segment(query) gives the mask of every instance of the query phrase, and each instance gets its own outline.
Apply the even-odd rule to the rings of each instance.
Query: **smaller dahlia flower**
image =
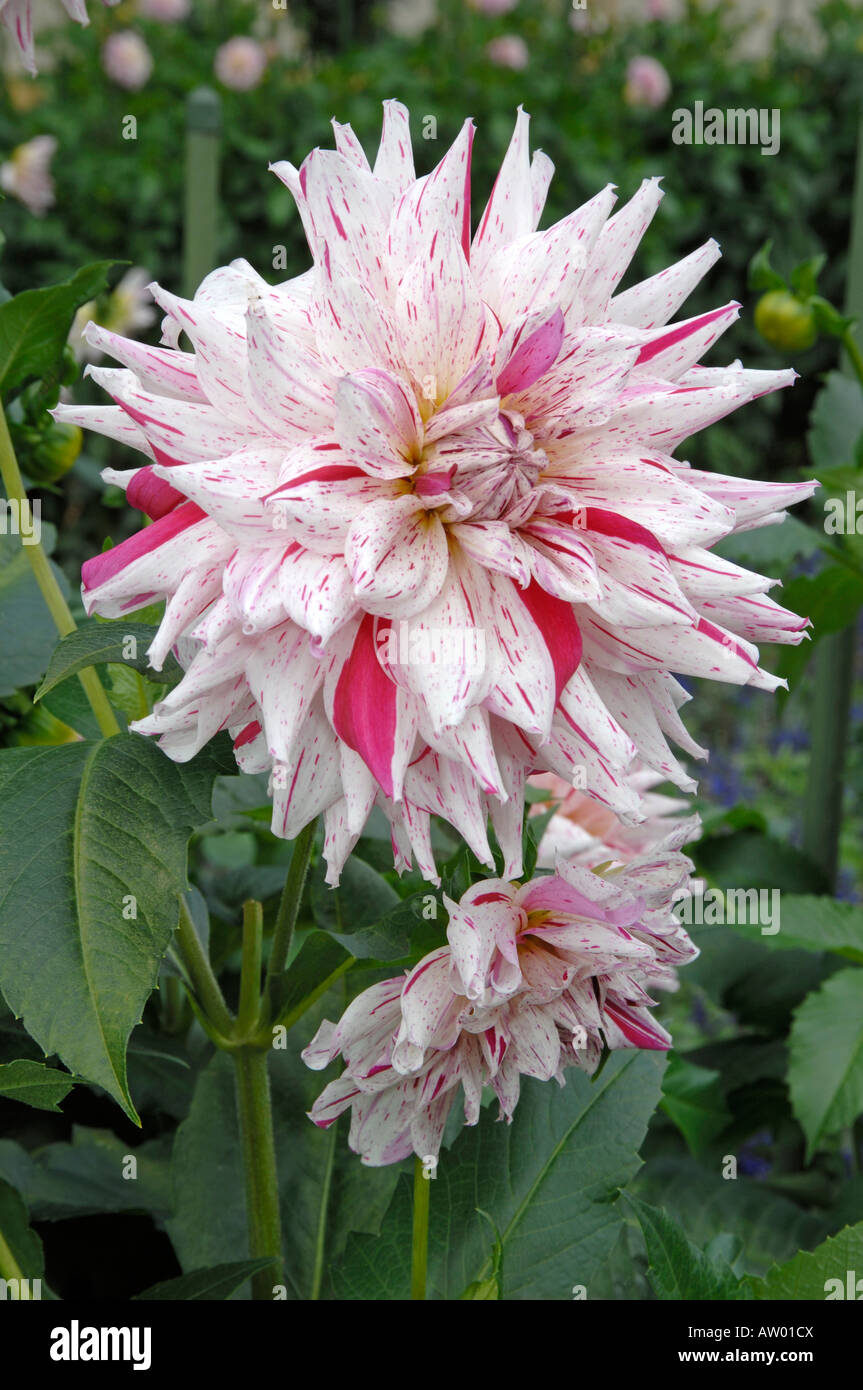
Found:
[[[215,56],[214,69],[219,81],[231,90],[246,91],[253,89],[258,85],[266,69],[267,59],[265,50],[256,40],[243,36],[235,36],[220,47]]]
[[[16,43],[27,70],[34,76],[37,70],[32,24],[32,0],[0,0],[0,20],[11,34]],[[85,0],[62,0],[63,6],[71,18],[85,27],[89,22]],[[119,0],[102,0],[105,5],[115,5]]]
[[[118,85],[130,91],[140,90],[148,81],[153,69],[153,60],[149,49],[141,36],[129,29],[112,34],[104,44],[102,52],[102,64],[107,75]]]
[[[0,166],[0,188],[15,197],[37,216],[42,216],[55,202],[54,182],[51,174],[50,165],[57,147],[57,141],[52,135],[42,135],[20,145],[13,150],[9,160]]]
[[[672,909],[687,892],[692,863],[679,851],[697,824],[687,820],[653,848],[621,869],[599,872],[561,861],[556,874],[538,877],[523,885],[496,878],[473,885],[458,904],[445,896],[448,944],[428,954],[406,975],[377,983],[355,998],[337,1025],[325,1021],[301,1056],[309,1067],[321,1070],[341,1054],[346,1064],[343,1074],[325,1088],[308,1114],[317,1126],[327,1128],[348,1108],[351,1112],[349,1144],[366,1165],[382,1166],[415,1154],[424,1159],[438,1155],[446,1122],[460,1085],[463,1089],[465,1122],[473,1126],[479,1119],[483,1086],[490,1086],[499,1100],[501,1117],[512,1120],[523,1075],[565,1084],[565,1069],[574,1065],[592,1075],[605,1047],[666,1050],[672,1039],[650,1013],[653,990],[677,988],[676,968],[698,954]]]
[[[491,62],[500,67],[504,67],[516,71],[522,71],[528,66],[529,58],[529,51],[525,40],[517,35],[504,35],[490,41],[486,47],[486,53]]]
[[[561,857],[591,868],[615,860],[624,863],[648,851],[652,843],[675,828],[671,819],[686,811],[688,804],[685,800],[657,793],[651,790],[666,779],[649,768],[637,767],[627,774],[626,782],[638,796],[645,819],[637,824],[624,824],[611,809],[552,773],[541,774],[529,777],[528,786],[549,791],[548,801],[533,802],[529,813],[532,818],[542,814],[556,805],[557,809],[545,827],[538,848],[537,866],[551,869]]]
[[[624,99],[629,106],[650,109],[657,109],[665,103],[671,93],[671,82],[667,71],[659,61],[649,56],[640,55],[632,59],[627,67],[624,91]]]

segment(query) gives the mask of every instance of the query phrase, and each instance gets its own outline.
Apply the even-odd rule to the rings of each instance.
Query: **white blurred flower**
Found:
[[[20,201],[36,216],[42,216],[55,202],[54,184],[49,166],[58,145],[54,136],[45,135],[36,137],[14,149],[9,160],[0,166],[0,188]]]
[[[217,52],[214,65],[216,76],[223,85],[235,91],[249,91],[259,84],[267,65],[267,58],[264,48],[254,39],[244,36],[235,36],[222,45]]]
[[[153,71],[153,60],[149,49],[143,39],[135,31],[125,30],[112,34],[106,41],[102,50],[102,64],[107,75],[118,85],[130,91],[137,91],[145,85]]]
[[[436,0],[390,0],[387,15],[387,24],[390,32],[399,37],[414,38],[424,32],[436,22],[438,15]]]

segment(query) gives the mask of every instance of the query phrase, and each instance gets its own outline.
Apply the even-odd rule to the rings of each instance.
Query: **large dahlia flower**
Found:
[[[0,0],[0,19],[14,39],[19,50],[24,63],[30,73],[36,75],[37,69],[32,24],[32,0]],[[62,4],[70,17],[78,23],[85,26],[89,23],[86,0],[62,0]],[[108,6],[116,5],[120,0],[102,0]]]
[[[692,822],[683,822],[646,854],[618,870],[601,873],[561,860],[556,874],[539,877],[524,885],[495,879],[474,885],[457,904],[446,897],[448,944],[425,957],[406,975],[371,986],[352,1002],[337,1025],[325,1021],[302,1057],[311,1068],[322,1069],[340,1054],[346,1065],[340,1077],[325,1087],[309,1115],[318,1126],[327,1127],[346,1109],[351,1109],[350,1145],[366,1164],[379,1165],[401,1160],[412,1152],[423,1158],[437,1156],[447,1118],[460,1086],[463,1090],[465,1121],[471,1125],[478,1121],[483,1086],[491,1086],[508,1121],[513,1117],[522,1075],[565,1083],[564,1070],[573,1065],[593,1074],[605,1047],[667,1050],[672,1039],[651,1014],[652,991],[677,987],[676,969],[698,954],[671,909],[686,893],[692,864],[678,849],[693,832]]]
[[[616,216],[611,187],[546,231],[536,232],[553,167],[545,155],[528,153],[528,116],[522,112],[478,230],[470,234],[470,121],[430,176],[415,178],[406,109],[389,101],[373,170],[350,127],[335,124],[337,151],[313,150],[301,167],[273,166],[295,197],[315,264],[301,277],[272,288],[242,260],[208,275],[192,302],[152,288],[166,316],[163,347],[146,347],[92,327],[91,343],[125,365],[91,371],[117,405],[60,409],[60,416],[134,446],[147,460],[135,473],[107,473],[155,523],[83,566],[86,611],[115,617],[165,598],[165,616],[148,656],[157,669],[176,644],[189,670],[152,715],[134,726],[182,761],[227,727],[243,769],[272,771],[274,832],[290,838],[322,811],[332,882],[377,801],[390,818],[398,866],[415,856],[425,876],[437,882],[429,832],[432,813],[449,819],[483,862],[493,865],[485,828],[490,813],[510,878],[519,875],[524,783],[531,772],[584,773],[584,788],[627,821],[642,817],[640,797],[624,776],[634,757],[686,790],[695,785],[666,742],[699,756],[677,713],[686,694],[671,672],[773,689],[779,682],[759,669],[756,641],[800,641],[805,623],[766,595],[773,582],[714,555],[713,544],[733,531],[771,523],[815,486],[742,481],[693,469],[672,455],[680,441],[738,406],[792,381],[794,373],[694,365],[739,312],[736,303],[667,325],[719,252],[712,241],[645,283],[614,293],[662,196],[650,178]],[[179,350],[181,331],[195,352]]]

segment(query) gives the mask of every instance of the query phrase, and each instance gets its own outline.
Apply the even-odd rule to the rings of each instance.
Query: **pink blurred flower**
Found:
[[[179,21],[187,17],[191,10],[191,0],[139,0],[139,11],[142,17],[168,23]]]
[[[32,29],[32,0],[0,0],[0,20],[13,36],[25,65],[34,76],[37,72]],[[86,5],[86,0],[62,0],[63,5],[70,17],[78,23],[85,26],[89,23]],[[104,4],[111,6],[117,4],[119,0],[103,0]]]
[[[627,67],[624,98],[629,106],[656,109],[662,106],[671,93],[671,83],[667,71],[659,61],[649,56],[641,55],[632,59]]]
[[[672,909],[687,894],[692,863],[679,851],[692,824],[688,823],[608,877],[571,863],[562,863],[556,874],[539,877],[524,885],[494,878],[473,885],[458,904],[443,896],[448,913],[447,944],[426,956],[408,974],[373,985],[351,1003],[337,1026],[326,1020],[302,1055],[307,1065],[319,1071],[340,1055],[346,1064],[341,1076],[324,1089],[309,1114],[318,1127],[328,1128],[346,1108],[351,1110],[350,1145],[366,1165],[381,1166],[410,1156],[436,1157],[459,1085],[463,1088],[466,1124],[478,1123],[483,1087],[493,1088],[503,1117],[511,1121],[519,1096],[521,1075],[565,1084],[565,1069],[574,1066],[593,1074],[604,1047],[667,1050],[673,1040],[650,1014],[654,990],[677,988],[676,969],[698,955]]]
[[[116,84],[130,91],[137,91],[145,85],[153,71],[153,60],[149,49],[143,39],[135,31],[123,30],[110,35],[102,48],[102,61],[105,72]]]
[[[36,216],[42,216],[55,202],[54,184],[50,169],[51,162],[57,147],[57,140],[51,134],[36,137],[14,149],[9,160],[0,166],[0,188],[18,199]]]
[[[262,45],[252,38],[243,36],[235,36],[222,45],[217,52],[214,65],[216,74],[225,87],[238,91],[247,91],[257,86],[263,75],[267,65],[266,53]]]
[[[518,35],[506,35],[491,40],[486,47],[487,56],[495,65],[518,71],[524,70],[527,66],[529,61],[529,52],[526,42]]]
[[[672,9],[671,0],[646,0],[646,17],[650,20],[664,20],[670,17]]]

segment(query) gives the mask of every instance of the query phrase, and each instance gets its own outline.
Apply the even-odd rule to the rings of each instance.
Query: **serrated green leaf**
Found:
[[[812,1157],[822,1137],[835,1133],[855,1120],[863,1111],[863,970],[845,969],[826,980],[819,990],[809,995],[795,1012],[790,1036],[789,1087],[793,1110],[807,1137],[807,1161]]]
[[[224,750],[216,743],[188,764],[174,764],[146,739],[129,733],[98,742],[3,750],[0,761],[0,987],[10,1007],[47,1054],[56,1053],[70,1070],[105,1088],[136,1119],[126,1082],[125,1052],[127,1040],[156,981],[159,962],[168,945],[178,917],[177,895],[186,887],[187,842],[193,829],[209,819],[213,779],[225,768]]]
[[[35,1108],[56,1111],[60,1110],[60,1103],[76,1083],[74,1077],[38,1062],[22,1059],[0,1066],[0,1096],[19,1101]]]
[[[133,1301],[224,1301],[253,1274],[268,1267],[273,1262],[259,1258],[221,1264],[210,1268],[193,1271],[188,1274],[155,1285],[134,1297]]]
[[[501,1298],[513,1300],[570,1299],[573,1285],[587,1286],[613,1247],[623,1219],[617,1192],[640,1167],[638,1151],[659,1096],[664,1059],[653,1052],[614,1052],[599,1081],[569,1069],[564,1089],[533,1079],[524,1079],[512,1125],[499,1124],[492,1105],[484,1109],[476,1126],[464,1129],[450,1151],[443,1150],[430,1194],[428,1298],[458,1300],[467,1289],[491,1278],[494,1268],[493,1239],[485,1212],[499,1230],[502,1262]],[[350,1236],[343,1263],[333,1273],[337,1298],[353,1300],[398,1300],[410,1297],[412,1182],[403,1175],[378,1237]]]
[[[765,1278],[749,1280],[755,1299],[806,1301],[847,1298],[849,1294],[849,1282],[854,1285],[853,1299],[858,1302],[863,1294],[856,1289],[856,1277],[863,1277],[863,1222],[847,1228],[834,1237],[829,1237],[812,1252],[802,1251],[783,1264],[774,1266]]]
[[[54,368],[63,351],[74,316],[78,308],[98,295],[106,286],[108,273],[116,262],[103,260],[84,267],[68,280],[53,286],[25,291],[0,304],[0,393],[7,397],[35,377],[45,378]]]
[[[648,1254],[650,1279],[659,1300],[703,1301],[708,1300],[734,1301],[751,1297],[750,1291],[725,1261],[715,1256],[711,1259],[690,1240],[683,1229],[665,1212],[646,1203],[630,1193],[623,1193],[624,1200],[633,1210],[640,1224]]]
[[[633,1186],[636,1195],[663,1209],[682,1227],[693,1242],[704,1248],[719,1234],[731,1234],[741,1242],[740,1267],[744,1271],[761,1277],[775,1262],[787,1259],[801,1247],[810,1247],[824,1237],[827,1228],[824,1218],[803,1210],[792,1201],[771,1191],[764,1183],[741,1175],[731,1177],[731,1169],[723,1165],[723,1173],[712,1171],[688,1158],[650,1158]]]
[[[134,671],[157,683],[171,685],[182,677],[182,669],[172,656],[168,658],[162,671],[158,672],[148,665],[146,653],[156,634],[157,628],[151,625],[123,620],[104,622],[93,619],[82,623],[76,630],[60,640],[52,653],[47,670],[34,698],[38,701],[67,677],[95,664],[115,663]]]
[[[837,370],[828,374],[824,387],[818,394],[810,416],[807,440],[810,457],[815,469],[829,468],[853,460],[855,444],[863,431],[863,399],[858,382]]]

